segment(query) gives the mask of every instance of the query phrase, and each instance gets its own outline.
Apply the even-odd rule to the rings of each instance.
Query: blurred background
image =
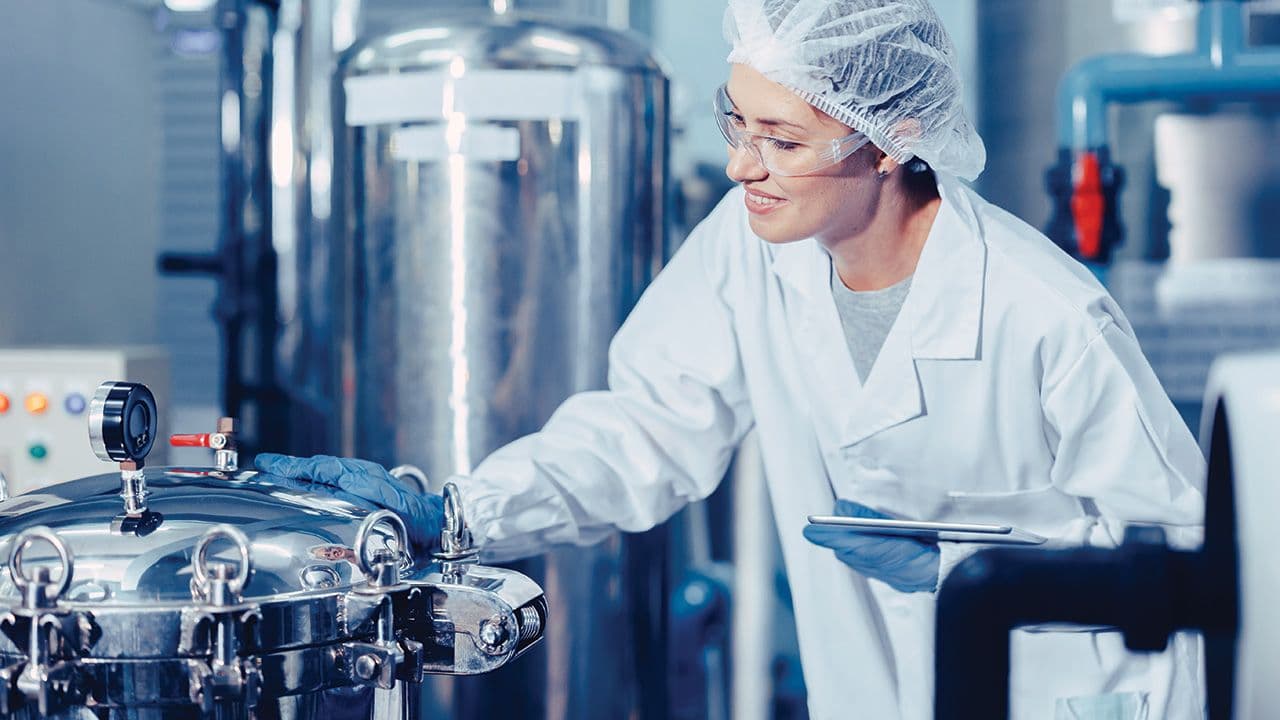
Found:
[[[511,4],[436,0],[197,1],[193,0],[0,0],[0,351],[0,446],[0,472],[27,486],[99,470],[75,451],[46,417],[82,412],[75,400],[111,370],[160,377],[168,428],[196,433],[225,413],[240,419],[246,450],[356,454],[386,463],[417,462],[435,476],[466,470],[498,445],[538,426],[564,394],[600,384],[606,339],[655,269],[730,186],[723,173],[725,147],[709,112],[711,93],[727,77],[719,0],[511,0]],[[1209,363],[1223,351],[1275,346],[1280,335],[1280,94],[1265,85],[1120,92],[1094,120],[1101,142],[1063,119],[1059,82],[1084,60],[1107,52],[1155,56],[1198,52],[1198,3],[1178,0],[934,0],[962,58],[969,110],[987,144],[989,161],[975,188],[1088,262],[1123,306],[1164,386],[1195,431]],[[653,533],[537,561],[525,568],[568,608],[588,609],[553,626],[578,628],[542,648],[540,657],[468,686],[434,688],[440,713],[466,717],[804,718],[804,694],[783,574],[760,471],[748,445],[719,493]],[[449,68],[452,55],[495,72],[554,69],[580,76],[604,111],[570,110],[562,118],[492,112],[493,132],[447,152],[486,166],[465,176],[429,150],[413,153],[402,109],[352,114],[359,79]],[[427,297],[462,276],[482,285],[518,275],[526,283],[519,298],[464,298],[490,326],[462,333],[484,356],[461,382],[448,310],[459,296]],[[509,35],[432,33],[453,17],[527,16],[543,27]],[[1280,45],[1280,5],[1245,3],[1244,52]],[[1101,199],[1101,231],[1090,231],[1077,199],[1091,191]],[[446,259],[465,239],[485,261]],[[566,261],[546,238],[563,236],[574,250]],[[475,39],[507,37],[515,51]],[[606,308],[601,317],[572,314],[590,306]],[[208,463],[198,450],[174,462]],[[513,89],[509,102],[539,104]]]

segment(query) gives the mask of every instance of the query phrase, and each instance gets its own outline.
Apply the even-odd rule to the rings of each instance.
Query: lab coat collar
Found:
[[[821,297],[818,293],[829,292],[829,258],[825,251],[815,239],[809,238],[800,241],[769,247],[772,257],[771,267],[774,273],[789,286],[811,300]]]
[[[985,284],[986,250],[970,193],[955,178],[939,175],[939,187],[942,203],[919,260],[908,299],[903,309],[911,323],[913,356],[917,359],[979,359],[981,350],[981,324]]]

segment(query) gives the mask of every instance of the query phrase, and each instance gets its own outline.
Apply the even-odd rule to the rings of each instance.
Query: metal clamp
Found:
[[[350,676],[353,684],[374,687],[375,716],[383,717],[375,708],[398,707],[399,691],[395,689],[397,679],[419,681],[423,664],[423,645],[415,641],[397,637],[394,595],[400,585],[401,564],[412,564],[407,528],[399,515],[387,510],[379,510],[367,516],[357,531],[354,548],[358,566],[367,579],[367,585],[357,589],[364,597],[360,602],[375,604],[376,630],[374,642],[358,642],[347,645]],[[370,541],[374,528],[383,524],[390,525],[396,547],[374,550],[372,564],[369,559]],[[387,716],[400,716],[396,711]]]
[[[397,704],[399,693],[395,691],[396,681],[421,682],[425,658],[425,647],[423,643],[407,637],[401,637],[397,629],[396,603],[391,593],[385,592],[378,595],[366,595],[376,617],[376,632],[372,642],[354,642],[346,645],[346,656],[349,676],[353,684],[374,687],[374,705]],[[406,597],[410,604],[422,602],[420,589],[411,588]],[[376,712],[374,717],[384,717]],[[393,712],[392,717],[401,716]]]
[[[478,551],[474,549],[472,536],[466,523],[457,485],[451,482],[445,485],[443,491],[443,500],[445,520],[441,535],[441,552],[436,556],[451,559],[474,556]]]
[[[17,643],[15,635],[25,625],[27,636],[25,659],[0,670],[1,689],[0,713],[10,715],[23,703],[33,704],[40,716],[51,715],[83,698],[83,674],[75,659],[87,651],[101,634],[89,615],[56,609],[57,600],[70,586],[74,562],[71,550],[59,536],[46,526],[36,526],[25,530],[13,539],[9,557],[9,569],[13,582],[23,593],[22,606],[0,617],[0,629]],[[54,547],[62,573],[56,581],[52,579],[49,566],[38,566],[29,576],[23,565],[23,554],[39,539]]]
[[[184,642],[189,652],[210,653],[209,661],[192,659],[187,662],[192,700],[200,705],[205,714],[212,713],[216,706],[225,702],[240,702],[252,708],[257,703],[262,683],[261,670],[253,659],[239,657],[240,635],[251,636],[262,616],[257,608],[235,607],[253,572],[250,540],[242,531],[230,525],[222,524],[211,527],[197,542],[192,557],[192,594],[212,607],[184,610]],[[229,540],[236,546],[239,556],[238,566],[209,560],[210,547],[216,540]]]
[[[199,591],[202,597],[214,604],[224,604],[240,596],[252,573],[252,565],[249,539],[242,531],[230,525],[220,524],[209,529],[196,544],[192,559],[193,588]],[[211,573],[208,561],[208,551],[213,542],[220,539],[230,540],[236,547],[239,554],[239,572],[233,575],[229,573],[227,565],[219,563]],[[225,588],[227,595],[216,591],[220,588]]]
[[[431,492],[429,481],[425,472],[415,465],[403,464],[392,468],[388,471],[390,475],[398,480],[410,480],[414,484],[410,489],[415,490],[421,494],[427,494]]]
[[[441,562],[443,581],[447,583],[459,583],[468,566],[476,563],[478,558],[478,550],[474,547],[472,535],[466,523],[457,485],[451,482],[444,485],[443,498],[445,520],[441,535],[441,550],[434,554],[434,558]]]
[[[69,547],[53,530],[46,526],[34,526],[23,531],[13,539],[9,557],[9,569],[13,582],[24,594],[24,606],[30,608],[42,608],[51,607],[70,585],[73,568],[73,556]],[[48,591],[55,582],[50,579],[48,568],[42,567],[36,569],[35,577],[28,577],[23,567],[22,557],[28,547],[39,539],[53,547],[58,556],[61,573],[52,592]]]
[[[354,544],[354,551],[359,568],[373,586],[384,587],[397,584],[402,563],[411,565],[412,559],[409,549],[407,529],[402,519],[396,514],[388,510],[379,510],[367,516],[358,529]],[[367,556],[370,535],[375,527],[381,524],[389,524],[394,532],[397,554],[380,551],[375,553],[374,561],[371,565]]]

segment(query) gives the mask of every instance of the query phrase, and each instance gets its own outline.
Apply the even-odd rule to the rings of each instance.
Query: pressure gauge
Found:
[[[99,386],[91,402],[88,415],[90,443],[96,456],[105,462],[136,462],[140,467],[153,446],[157,431],[157,408],[154,396],[145,385],[134,383],[108,381]]]

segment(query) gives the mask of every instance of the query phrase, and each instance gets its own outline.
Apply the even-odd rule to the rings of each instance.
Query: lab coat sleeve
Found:
[[[1107,318],[1076,359],[1043,391],[1046,437],[1054,451],[1052,482],[1061,491],[1079,498],[1090,517],[1067,540],[1112,547],[1121,540],[1126,523],[1144,523],[1164,525],[1174,545],[1193,546],[1199,542],[1204,506],[1203,493],[1204,461],[1194,438],[1172,405],[1130,331]]]
[[[644,531],[662,522],[686,503],[706,498],[721,481],[734,450],[753,423],[729,308],[723,297],[727,261],[725,246],[732,243],[714,216],[699,226],[648,289],[613,340],[609,355],[608,390],[576,394],[566,401],[539,432],[516,441],[491,454],[459,487],[468,521],[486,559],[499,560],[529,556],[557,543],[587,544],[600,540],[612,530]]]

